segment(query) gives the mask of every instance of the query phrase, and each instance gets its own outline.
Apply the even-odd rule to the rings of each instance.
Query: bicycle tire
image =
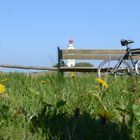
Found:
[[[119,65],[120,60],[118,59],[113,59],[109,60],[104,60],[99,66],[97,70],[97,76],[101,78],[102,79],[103,79],[107,81],[107,77],[109,77],[109,75],[113,75],[113,77],[120,76],[124,76],[129,74],[131,70],[131,66],[125,61],[123,59],[121,63],[115,70],[115,66],[118,64]]]
[[[139,76],[140,74],[140,62],[138,60],[138,64],[137,62],[135,69],[136,67],[136,72]]]

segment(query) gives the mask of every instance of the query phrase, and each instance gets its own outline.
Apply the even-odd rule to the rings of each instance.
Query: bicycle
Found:
[[[131,40],[127,40],[123,39],[121,41],[121,45],[124,46],[126,46],[126,53],[121,57],[119,59],[115,59],[105,60],[100,64],[97,70],[97,76],[103,79],[107,78],[107,76],[112,75],[116,77],[117,76],[136,75],[140,74],[140,62],[137,61],[139,60],[133,60],[133,56],[135,56],[139,54],[140,54],[140,48],[132,49],[130,49],[129,44],[134,43],[135,42]],[[129,60],[130,60],[131,65],[126,61]]]

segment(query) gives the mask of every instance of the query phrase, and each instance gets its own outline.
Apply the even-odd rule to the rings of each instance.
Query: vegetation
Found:
[[[76,74],[69,75],[65,77],[57,74],[50,74],[35,76],[24,74],[11,73],[9,74],[0,74],[0,83],[3,88],[0,93],[0,139],[3,140],[94,140],[118,140],[120,139],[124,140],[133,139],[137,140],[140,136],[140,77],[116,77],[112,83],[107,83],[100,79],[96,79],[95,75],[91,74],[84,74],[76,76]]]
[[[75,67],[93,67],[93,64],[92,64],[88,62],[79,62],[75,64]],[[56,64],[52,67],[58,67],[58,64]],[[64,67],[66,67],[68,66],[64,63],[63,62]]]
[[[65,67],[67,67],[67,66],[63,61],[62,65]],[[52,66],[58,68],[58,63],[54,65]]]
[[[80,63],[76,63],[75,67],[93,67],[93,64],[86,62],[78,62]]]

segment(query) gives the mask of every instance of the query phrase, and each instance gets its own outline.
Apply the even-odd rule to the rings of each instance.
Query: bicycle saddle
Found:
[[[135,42],[132,40],[128,40],[122,39],[121,41],[121,45],[124,46],[129,46],[127,45]]]

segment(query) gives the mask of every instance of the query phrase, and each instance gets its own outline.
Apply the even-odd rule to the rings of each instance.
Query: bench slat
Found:
[[[97,72],[97,68],[91,67],[60,67],[60,70],[64,72]]]
[[[63,59],[75,59],[80,60],[81,59],[86,60],[90,59],[89,60],[93,59],[94,60],[98,60],[111,59],[117,59],[121,57],[123,55],[114,55],[116,54],[112,55],[99,55],[96,54],[92,55],[63,55]]]
[[[118,59],[124,55],[118,54],[119,55],[113,54],[109,55],[111,54],[105,55],[98,55],[94,54],[96,55],[63,55],[63,59],[65,60],[68,59],[72,59],[81,60],[79,59],[84,60],[97,60],[112,59]],[[140,56],[139,55],[137,56],[133,56],[131,57],[135,60],[138,60],[136,59],[140,60]]]
[[[140,60],[140,55],[136,56],[132,56],[133,59],[136,60]]]
[[[125,54],[126,51],[124,50],[107,50],[109,49],[103,50],[101,50],[97,49],[99,50],[95,49],[96,50],[92,49],[86,49],[88,50],[84,49],[86,50],[82,49],[62,49],[62,54],[89,54],[87,55],[92,54]]]

